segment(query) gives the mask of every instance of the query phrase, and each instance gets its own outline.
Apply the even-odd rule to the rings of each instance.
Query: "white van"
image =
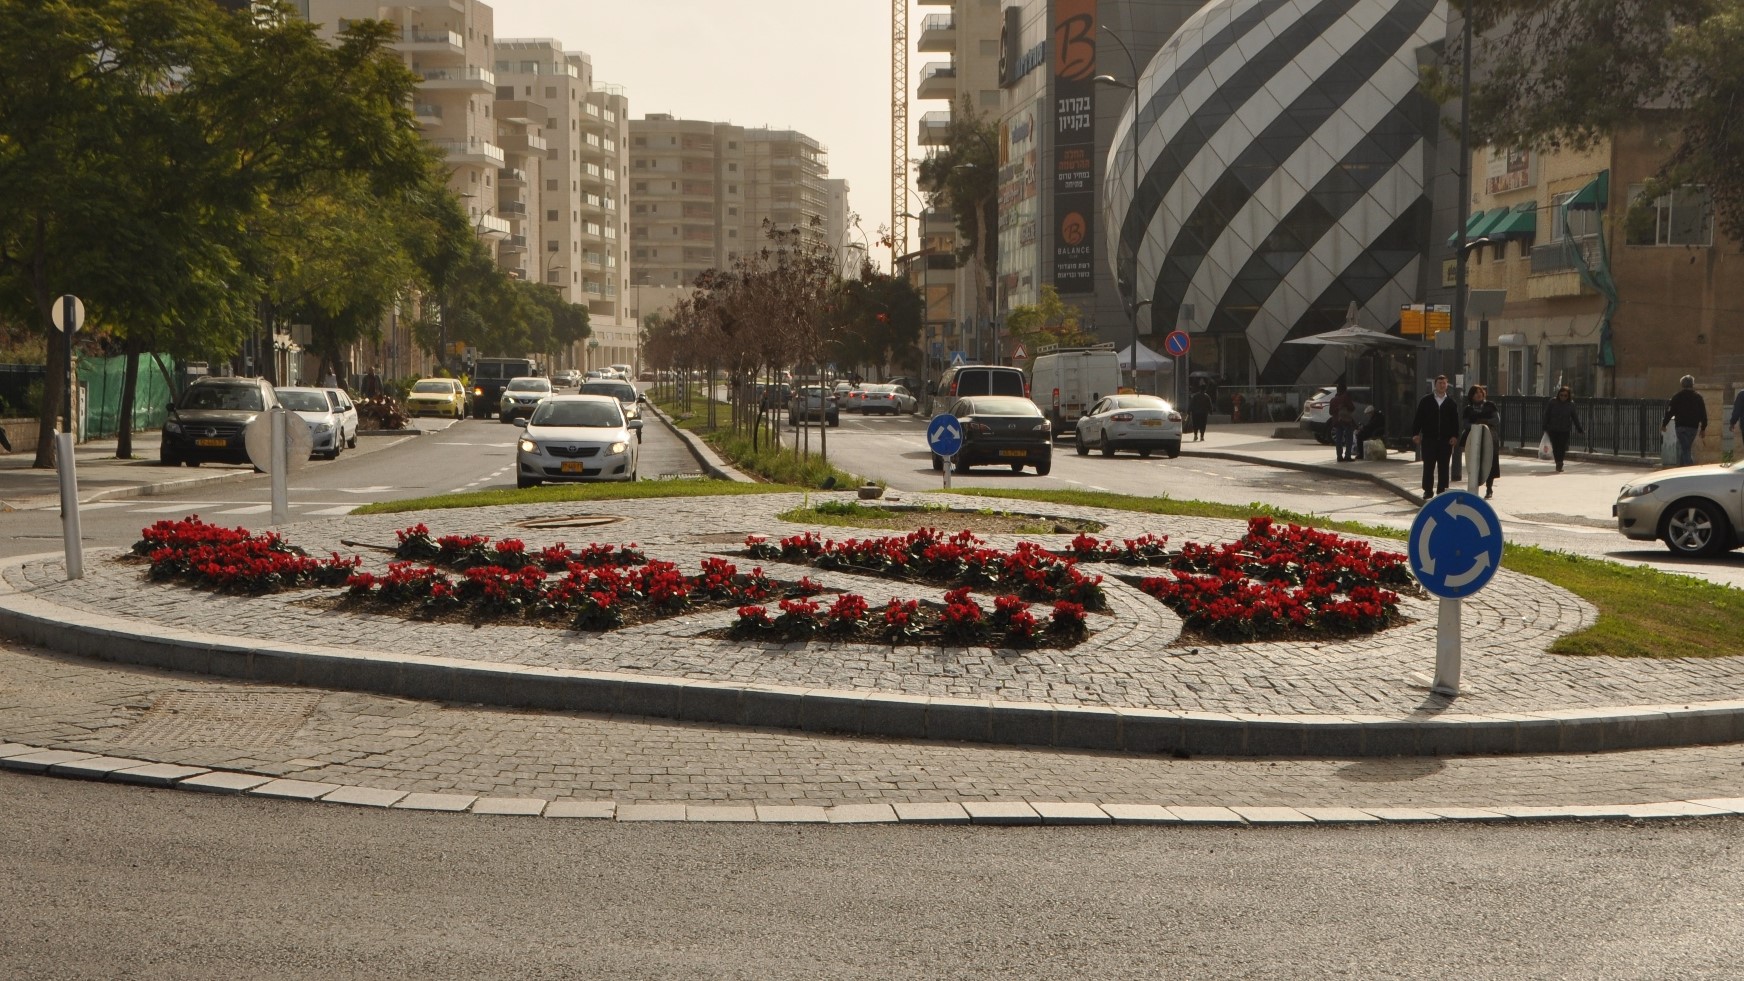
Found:
[[[1091,408],[1099,397],[1115,394],[1121,386],[1121,369],[1114,343],[1106,343],[1083,347],[1041,346],[1030,370],[1032,397],[1053,422],[1055,435],[1073,431],[1072,425]]]

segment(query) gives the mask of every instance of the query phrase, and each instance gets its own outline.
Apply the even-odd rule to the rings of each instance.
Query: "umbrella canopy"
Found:
[[[1411,338],[1377,332],[1354,324],[1348,324],[1343,327],[1316,335],[1288,340],[1283,343],[1361,349],[1406,348],[1422,347],[1422,342]]]

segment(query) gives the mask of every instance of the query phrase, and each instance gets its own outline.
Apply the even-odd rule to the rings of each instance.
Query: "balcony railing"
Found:
[[[519,168],[510,168],[506,167],[499,170],[499,183],[525,185],[527,181],[527,174]]]
[[[1571,271],[1579,268],[1569,254],[1563,241],[1534,245],[1531,255],[1531,272],[1535,274]],[[1576,237],[1576,246],[1588,266],[1596,265],[1599,255],[1599,245],[1597,233]]]
[[[418,73],[424,82],[437,84],[458,83],[485,88],[494,91],[496,81],[494,73],[488,70],[474,67],[423,70]]]
[[[433,145],[452,155],[483,158],[492,161],[500,168],[505,159],[502,149],[481,138],[474,137],[467,140],[448,140],[440,139],[431,141]]]
[[[519,218],[527,215],[527,207],[524,202],[516,201],[503,201],[498,204],[497,213],[504,215]]]
[[[512,234],[502,240],[499,247],[501,251],[521,252],[525,252],[527,248],[527,240],[524,235]]]
[[[464,38],[458,32],[425,28],[409,27],[403,30],[401,36],[402,42],[421,45],[444,45],[456,50],[464,49]]]

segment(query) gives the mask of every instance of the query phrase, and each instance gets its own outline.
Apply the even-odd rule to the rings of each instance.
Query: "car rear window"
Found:
[[[602,383],[594,382],[581,385],[580,393],[586,394],[607,395],[617,398],[621,402],[632,402],[636,401],[637,394],[633,386],[623,383]]]
[[[1021,397],[1026,396],[1022,371],[982,368],[962,369],[955,380],[957,396],[1000,395]]]
[[[1041,411],[1031,400],[1021,398],[989,396],[972,399],[969,403],[971,413],[978,415],[1024,416],[1041,416]]]

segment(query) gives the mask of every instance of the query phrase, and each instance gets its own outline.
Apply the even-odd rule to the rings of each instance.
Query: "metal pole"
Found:
[[[77,435],[73,412],[73,392],[76,382],[73,369],[72,342],[76,327],[74,298],[71,294],[61,297],[64,349],[65,390],[63,396],[65,425],[63,432]]]
[[[82,538],[74,455],[74,436],[68,432],[56,434],[56,462],[59,475],[66,573],[68,581],[82,578]],[[72,323],[70,316],[65,322]]]
[[[1456,388],[1466,388],[1466,351],[1465,344],[1467,276],[1467,216],[1471,195],[1470,98],[1472,63],[1473,30],[1469,7],[1462,11],[1462,63],[1459,131],[1458,208],[1456,214],[1456,280],[1452,308],[1452,327],[1454,336]]]
[[[1461,622],[1461,599],[1441,598],[1439,602],[1436,648],[1436,669],[1431,691],[1437,694],[1452,696],[1458,695],[1462,663],[1460,630]]]
[[[288,522],[288,435],[286,429],[287,410],[276,408],[270,411],[270,442],[272,517],[274,526],[282,526]]]

